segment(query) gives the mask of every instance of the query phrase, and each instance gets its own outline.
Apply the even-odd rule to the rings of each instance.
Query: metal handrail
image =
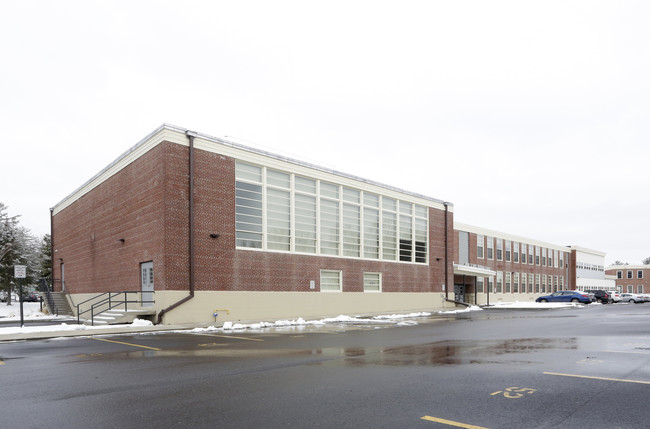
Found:
[[[125,311],[128,311],[128,304],[139,303],[141,307],[144,303],[153,303],[156,301],[150,300],[142,300],[142,291],[121,291],[119,292],[107,292],[103,293],[77,304],[77,323],[81,325],[81,315],[90,312],[90,317],[91,323],[94,327],[94,317],[100,313],[114,309],[123,305]],[[89,303],[89,302],[94,301],[88,309],[81,311],[81,305]],[[134,294],[139,295],[140,299],[128,299],[128,294]],[[124,299],[114,299],[118,297],[124,293]],[[99,311],[100,307],[107,305],[107,308],[104,308]],[[147,293],[154,293],[153,291]]]
[[[55,303],[51,293],[50,287],[47,278],[40,278],[39,281],[39,291],[43,293],[45,297],[48,307],[53,315],[58,316],[59,314],[59,310]]]

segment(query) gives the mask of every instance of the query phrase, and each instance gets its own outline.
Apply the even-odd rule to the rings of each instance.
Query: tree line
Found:
[[[27,267],[27,278],[23,280],[23,286],[28,290],[33,290],[39,278],[51,276],[52,269],[51,264],[51,238],[49,234],[39,237],[32,234],[30,230],[20,225],[20,215],[9,215],[8,208],[4,203],[0,202],[0,291],[5,292],[11,297],[10,291],[15,292],[18,286],[18,281],[14,277],[14,266],[22,265]]]

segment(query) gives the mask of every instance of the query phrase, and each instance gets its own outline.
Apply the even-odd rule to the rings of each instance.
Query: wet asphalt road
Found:
[[[76,338],[0,343],[0,428],[301,428],[314,427],[333,428],[650,428],[648,397],[650,393],[650,304],[618,304],[563,310],[491,310],[419,319],[418,325],[396,327],[394,323],[376,326],[330,326],[322,328],[294,328],[227,333],[169,333]]]

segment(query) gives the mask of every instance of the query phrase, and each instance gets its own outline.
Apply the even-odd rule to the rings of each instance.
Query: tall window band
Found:
[[[393,261],[428,263],[428,208],[417,204],[314,179],[237,161],[236,166],[236,246],[246,248]]]

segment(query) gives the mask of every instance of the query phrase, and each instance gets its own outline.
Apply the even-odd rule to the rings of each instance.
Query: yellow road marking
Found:
[[[95,338],[93,337],[92,339],[100,341],[102,341],[120,344],[136,347],[148,349],[158,351],[162,350],[162,349],[151,347],[135,344],[124,342],[117,341],[104,339],[99,338]]]
[[[253,341],[263,342],[265,340],[261,339],[259,339],[244,337],[242,337],[227,335],[207,334],[200,334],[198,335],[202,335],[214,337],[228,338],[244,340]]]
[[[650,354],[650,353],[646,352],[632,351],[607,350],[603,350],[604,352],[613,353],[617,353],[636,354],[641,354],[646,355]]]
[[[431,421],[448,425],[468,429],[488,429],[484,427],[467,424],[462,423],[444,419],[429,416],[425,416],[420,419]]]
[[[567,377],[582,378],[599,380],[608,381],[614,381],[631,383],[642,384],[650,384],[650,381],[628,380],[624,379],[620,379],[600,377],[582,375],[568,374],[548,372],[544,372],[543,374],[550,375],[564,376]]]

